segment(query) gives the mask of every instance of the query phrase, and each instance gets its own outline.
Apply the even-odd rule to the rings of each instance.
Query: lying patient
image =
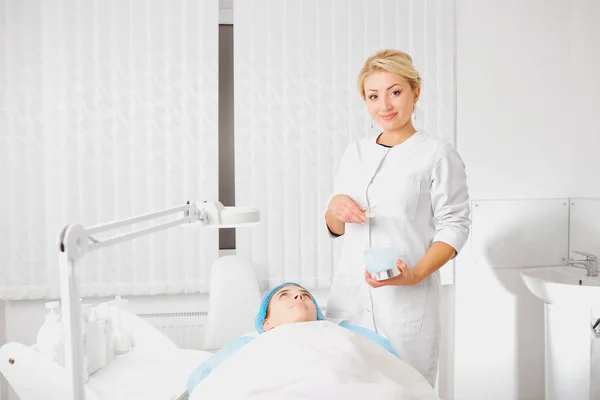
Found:
[[[260,308],[255,320],[255,326],[258,333],[262,334],[285,324],[320,321],[325,320],[314,297],[306,290],[298,284],[287,282],[273,289],[263,297]],[[206,361],[191,375],[188,381],[188,394],[191,394],[195,387],[219,365],[244,346],[253,340],[254,336],[243,336],[232,341]],[[371,330],[350,324],[346,320],[338,324],[380,345],[395,356],[397,356],[388,340]]]

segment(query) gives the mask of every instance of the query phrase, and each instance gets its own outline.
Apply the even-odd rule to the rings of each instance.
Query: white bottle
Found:
[[[113,322],[111,312],[112,305],[112,301],[108,302],[102,303],[96,307],[96,312],[99,318],[106,321],[106,364],[110,363],[114,358],[113,330]]]
[[[107,362],[107,348],[106,325],[106,320],[98,318],[97,311],[92,309],[88,319],[88,348],[89,364],[88,368],[90,376],[98,370],[105,367]]]
[[[59,306],[59,302],[48,302],[44,305],[49,311],[45,318],[45,322],[40,328],[37,335],[37,347],[39,351],[48,356],[51,360],[64,367],[64,334],[62,325],[60,322],[59,315],[56,313]]]
[[[111,301],[111,316],[113,323],[113,345],[115,354],[122,354],[132,350],[132,336],[130,331],[124,326],[124,322],[122,316],[122,309],[127,302],[126,300],[122,300],[120,296],[116,296],[115,300]]]

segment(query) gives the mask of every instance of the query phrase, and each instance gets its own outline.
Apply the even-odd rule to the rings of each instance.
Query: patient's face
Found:
[[[299,287],[294,285],[290,285],[282,288],[275,293],[270,300],[267,313],[267,317],[263,325],[263,329],[267,331],[277,326],[288,323],[299,322],[317,321],[316,309],[310,293]]]

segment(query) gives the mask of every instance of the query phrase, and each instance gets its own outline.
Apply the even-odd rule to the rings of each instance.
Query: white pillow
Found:
[[[209,297],[208,317],[203,348],[213,350],[223,347],[230,341],[240,336],[244,333],[254,329],[254,322],[256,314],[260,307],[261,295],[252,263],[236,255],[222,257],[215,261],[212,267]]]

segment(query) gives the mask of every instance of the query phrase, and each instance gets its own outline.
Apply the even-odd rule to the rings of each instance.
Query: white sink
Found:
[[[544,342],[545,350],[545,400],[580,400],[599,399],[596,395],[600,382],[599,380],[600,352],[595,348],[596,336],[592,334],[592,326],[599,317],[600,295],[600,277],[588,277],[585,269],[569,266],[555,266],[524,269],[520,271],[521,278],[530,292],[544,302],[544,315],[545,325],[544,332],[540,333],[540,340]]]
[[[569,266],[554,266],[550,267],[544,267],[527,269],[520,272],[521,277],[528,289],[538,298],[544,302],[550,304],[573,304],[590,306],[594,304],[600,305],[600,276],[594,277],[588,277],[585,269]]]

